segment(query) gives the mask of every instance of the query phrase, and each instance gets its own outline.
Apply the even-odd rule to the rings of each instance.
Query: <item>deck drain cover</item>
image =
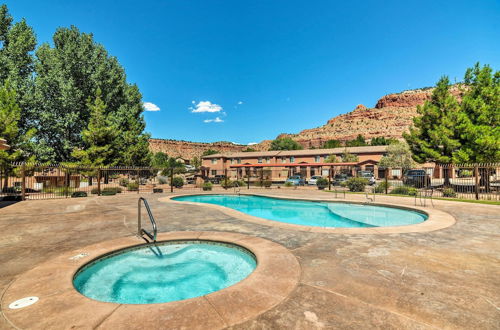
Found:
[[[11,309],[18,309],[26,307],[31,305],[37,302],[40,299],[37,297],[34,296],[30,297],[26,297],[15,301],[10,304],[9,307]]]

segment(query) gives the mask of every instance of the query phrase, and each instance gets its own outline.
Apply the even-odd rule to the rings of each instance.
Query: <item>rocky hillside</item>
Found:
[[[282,134],[278,137],[288,136],[298,142],[305,148],[317,148],[330,139],[347,140],[353,139],[359,134],[363,135],[367,141],[375,137],[381,137],[401,139],[403,132],[407,131],[412,123],[412,119],[417,115],[417,106],[422,104],[431,98],[432,88],[405,91],[387,95],[378,100],[374,108],[368,108],[363,105],[359,105],[351,112],[337,116],[331,119],[324,125],[316,128],[306,129],[296,134]],[[223,152],[231,152],[240,151],[247,146],[237,145],[227,142],[201,143],[171,140],[150,139],[150,147],[153,152],[162,151],[171,156],[179,156],[186,159],[190,159],[195,156],[200,156],[206,149],[214,149]],[[265,140],[251,147],[257,150],[268,150],[272,140]],[[454,87],[451,92],[460,100],[461,93],[458,87]]]
[[[203,152],[209,149],[217,150],[221,152],[237,152],[243,150],[247,146],[234,144],[230,142],[223,141],[219,142],[207,143],[162,139],[149,139],[149,145],[151,152],[165,152],[169,156],[176,157],[180,157],[184,159],[189,160],[196,156],[196,157],[200,157]]]
[[[417,106],[422,104],[431,97],[433,88],[411,90],[387,95],[378,100],[374,108],[368,108],[363,105],[359,105],[351,112],[337,116],[329,120],[325,125],[311,129],[306,129],[297,134],[282,134],[278,137],[288,136],[298,142],[305,148],[315,148],[319,147],[326,141],[331,139],[346,140],[354,139],[359,134],[363,135],[367,141],[375,137],[381,137],[401,139],[403,132],[407,131],[412,123],[412,119],[417,115]],[[266,140],[252,147],[261,150],[268,150],[271,140]],[[460,98],[460,90],[456,86],[451,92],[458,98]]]

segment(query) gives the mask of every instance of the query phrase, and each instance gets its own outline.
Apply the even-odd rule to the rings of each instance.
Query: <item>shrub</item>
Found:
[[[292,187],[295,185],[291,182],[287,181],[288,182],[285,182],[284,186],[287,187]]]
[[[403,195],[416,196],[417,192],[417,189],[413,187],[402,185],[404,186],[399,186],[395,188],[391,191],[391,194],[398,194]]]
[[[122,188],[118,187],[104,187],[106,188],[102,189],[102,192],[114,192],[114,194],[119,193],[123,192],[122,191]]]
[[[386,187],[388,192],[390,185],[390,183],[389,182],[383,181],[381,182],[375,186],[374,191],[376,193],[386,193]]]
[[[263,182],[263,186],[266,188],[270,188],[272,185],[272,181],[270,180],[264,180]]]
[[[360,192],[364,191],[365,187],[369,182],[366,178],[357,177],[353,177],[345,181],[345,185],[349,188],[350,191],[355,192]]]
[[[233,186],[243,187],[247,186],[247,182],[246,182],[243,180],[236,180],[233,182]]]
[[[72,198],[85,197],[87,197],[88,196],[86,192],[82,191],[75,191],[77,192],[73,192],[71,195]]]
[[[221,181],[221,186],[225,189],[227,189],[233,187],[234,183],[234,182],[229,179],[225,179]]]
[[[159,184],[165,184],[167,183],[167,179],[165,177],[159,176],[158,179]]]
[[[101,196],[109,196],[116,195],[117,191],[116,193],[116,190],[102,190],[101,192]]]
[[[71,195],[74,189],[75,188],[67,187],[58,187],[60,188],[56,188],[55,191],[56,195],[61,196]]]
[[[127,185],[127,190],[130,191],[138,191],[139,189],[139,184],[135,182],[129,182]]]
[[[129,183],[129,180],[126,178],[123,178],[119,179],[119,185],[123,187],[127,187]]]
[[[446,188],[442,190],[443,197],[449,197],[453,198],[457,197],[457,193],[453,190],[455,189],[450,188]]]
[[[324,178],[318,178],[316,182],[317,187],[321,190],[328,186],[328,180]]]
[[[172,178],[172,186],[176,187],[177,188],[182,188],[183,184],[184,186],[184,181],[182,177],[178,176],[176,176]]]
[[[205,191],[211,191],[213,186],[212,183],[208,182],[206,182],[202,185],[202,189]]]
[[[153,188],[153,193],[163,193],[163,189],[161,188]]]
[[[92,190],[91,188],[91,194],[97,194],[98,193],[98,189],[97,188],[93,188]]]

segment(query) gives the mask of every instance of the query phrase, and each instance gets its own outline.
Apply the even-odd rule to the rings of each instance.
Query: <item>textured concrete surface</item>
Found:
[[[435,201],[435,208],[452,214],[458,222],[453,226],[432,232],[376,235],[318,233],[287,229],[245,221],[208,207],[159,202],[157,198],[168,195],[144,195],[149,201],[162,232],[183,230],[202,231],[228,231],[262,237],[281,244],[290,250],[300,262],[302,274],[299,286],[280,304],[252,319],[233,327],[239,329],[290,329],[351,328],[416,329],[439,328],[462,329],[500,329],[500,206],[440,201]],[[137,217],[137,194],[118,196],[20,202],[0,209],[0,292],[4,292],[14,278],[43,262],[69,251],[106,240],[128,236],[135,233]],[[333,199],[334,195],[325,191],[277,190],[262,190],[262,193],[314,198],[314,196]],[[413,198],[377,197],[379,202],[413,205]],[[9,323],[0,316],[0,329],[11,329]],[[347,195],[347,199],[364,200],[363,195]],[[198,328],[207,328],[206,324],[198,324]]]

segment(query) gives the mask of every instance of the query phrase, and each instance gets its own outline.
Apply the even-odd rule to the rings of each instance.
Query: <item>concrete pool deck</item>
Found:
[[[434,328],[495,329],[500,327],[500,206],[441,201],[434,201],[435,209],[449,213],[457,220],[456,224],[446,228],[428,232],[361,234],[320,233],[278,227],[245,220],[208,207],[158,201],[171,194],[146,194],[161,232],[182,231],[221,231],[260,237],[282,245],[291,252],[300,263],[301,276],[298,284],[284,300],[250,319],[242,319],[243,323],[229,322],[222,316],[223,323],[211,326],[193,318],[188,328],[220,328],[232,324],[232,329],[301,329],[338,328],[430,329]],[[15,279],[45,262],[90,245],[128,237],[135,233],[137,224],[137,194],[69,199],[21,202],[0,209],[0,292],[4,299]],[[255,190],[251,193],[299,198],[338,200],[330,193],[311,190]],[[23,328],[41,328],[40,316],[29,315],[31,306],[18,311],[26,314],[27,322],[19,325],[4,318],[4,309],[0,318],[0,329]],[[123,321],[118,328],[144,328],[142,321],[156,316],[148,313],[134,316],[133,321]],[[414,198],[377,196],[377,202],[413,206]],[[118,315],[111,309],[99,324],[78,324],[84,328],[95,328],[113,320]],[[71,313],[66,312],[67,319],[59,328],[71,328],[75,324]],[[364,201],[364,195],[347,195],[345,200]],[[62,310],[42,315],[44,319],[49,319]],[[177,190],[175,194],[200,192]],[[1,308],[12,302],[4,301]]]

